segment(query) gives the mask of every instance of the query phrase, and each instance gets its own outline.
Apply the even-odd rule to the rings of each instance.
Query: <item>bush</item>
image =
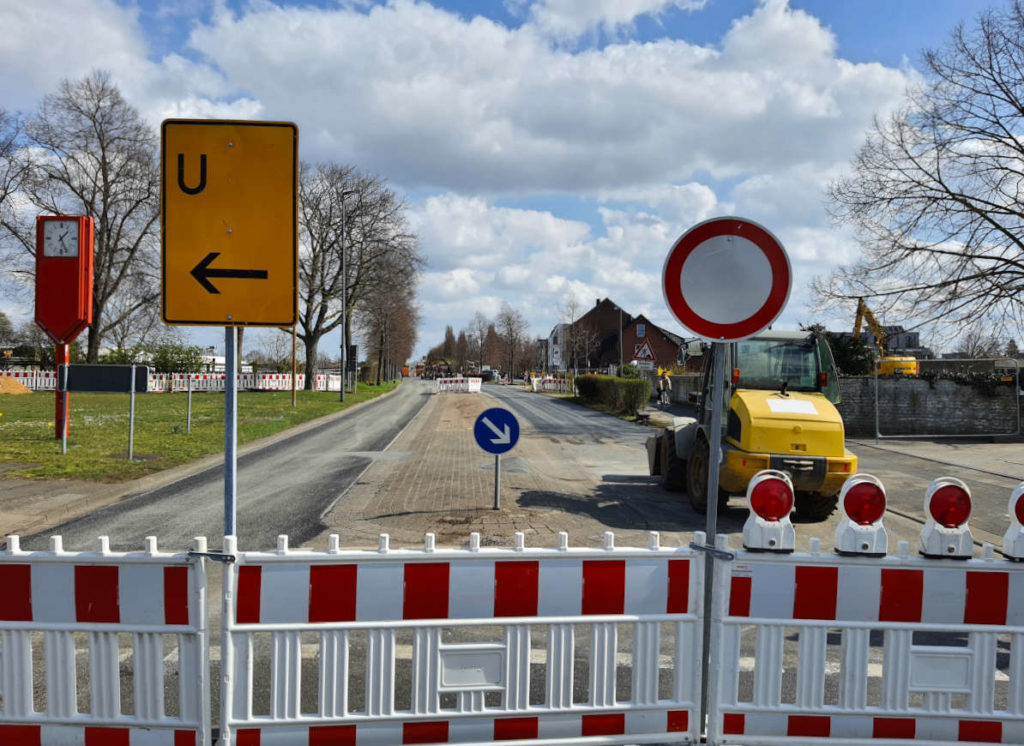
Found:
[[[646,404],[650,393],[650,383],[646,379],[634,378],[622,378],[600,375],[598,376],[580,376],[575,379],[577,395],[587,404],[599,404],[614,412],[633,415]]]

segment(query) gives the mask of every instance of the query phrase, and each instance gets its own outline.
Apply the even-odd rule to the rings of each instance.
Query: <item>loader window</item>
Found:
[[[787,390],[808,392],[820,390],[819,374],[822,370],[817,343],[813,336],[809,335],[805,340],[754,339],[738,342],[735,365],[741,371],[737,388],[779,389],[785,381]],[[834,368],[830,372],[834,378]]]

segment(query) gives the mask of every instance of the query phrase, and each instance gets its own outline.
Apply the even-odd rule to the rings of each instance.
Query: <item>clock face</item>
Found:
[[[44,222],[43,235],[43,255],[49,257],[78,257],[78,235],[79,229],[78,222],[73,220],[52,220]]]

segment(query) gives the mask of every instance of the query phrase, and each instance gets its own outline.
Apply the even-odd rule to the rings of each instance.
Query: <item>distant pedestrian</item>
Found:
[[[663,407],[668,406],[670,402],[671,382],[667,370],[662,372],[658,382],[659,406]]]

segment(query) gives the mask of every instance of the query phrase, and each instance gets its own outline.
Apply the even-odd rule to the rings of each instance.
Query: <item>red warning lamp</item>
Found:
[[[828,383],[828,374],[825,372],[820,372],[819,375],[819,388],[823,389],[827,387]]]
[[[763,470],[754,475],[747,487],[747,497],[751,511],[743,527],[743,546],[749,550],[783,552],[792,552],[795,545],[795,532],[789,517],[794,505],[794,495],[791,479],[787,473],[775,470]]]
[[[740,374],[741,372],[739,368],[733,368],[732,370],[731,381],[734,385],[738,384],[740,379]]]
[[[863,473],[853,475],[844,483],[839,496],[839,505],[842,517],[835,533],[835,550],[840,554],[871,556],[884,556],[887,552],[887,533],[882,522],[886,507],[886,494],[884,486],[878,478],[872,475]]]
[[[1011,520],[1011,524],[1004,535],[1003,540],[1003,553],[1010,558],[1018,560],[1024,560],[1024,482],[1020,482],[1016,487],[1011,495],[1008,506],[1008,510]]]
[[[964,482],[952,477],[941,477],[934,480],[927,489],[924,502],[926,522],[921,532],[920,543],[920,551],[924,556],[935,557],[970,558],[973,553],[973,539],[967,522],[971,514],[971,499],[970,490]]]
[[[843,510],[853,523],[862,526],[870,525],[881,519],[886,509],[886,501],[884,489],[879,484],[872,481],[860,481],[850,487],[843,498]]]
[[[768,478],[760,481],[752,487],[749,499],[751,509],[765,521],[776,522],[789,515],[792,510],[794,499],[791,487],[783,480],[776,478]]]
[[[966,489],[954,484],[949,484],[938,488],[931,497],[928,506],[929,513],[936,523],[946,528],[957,528],[965,524],[971,515],[971,498]]]

